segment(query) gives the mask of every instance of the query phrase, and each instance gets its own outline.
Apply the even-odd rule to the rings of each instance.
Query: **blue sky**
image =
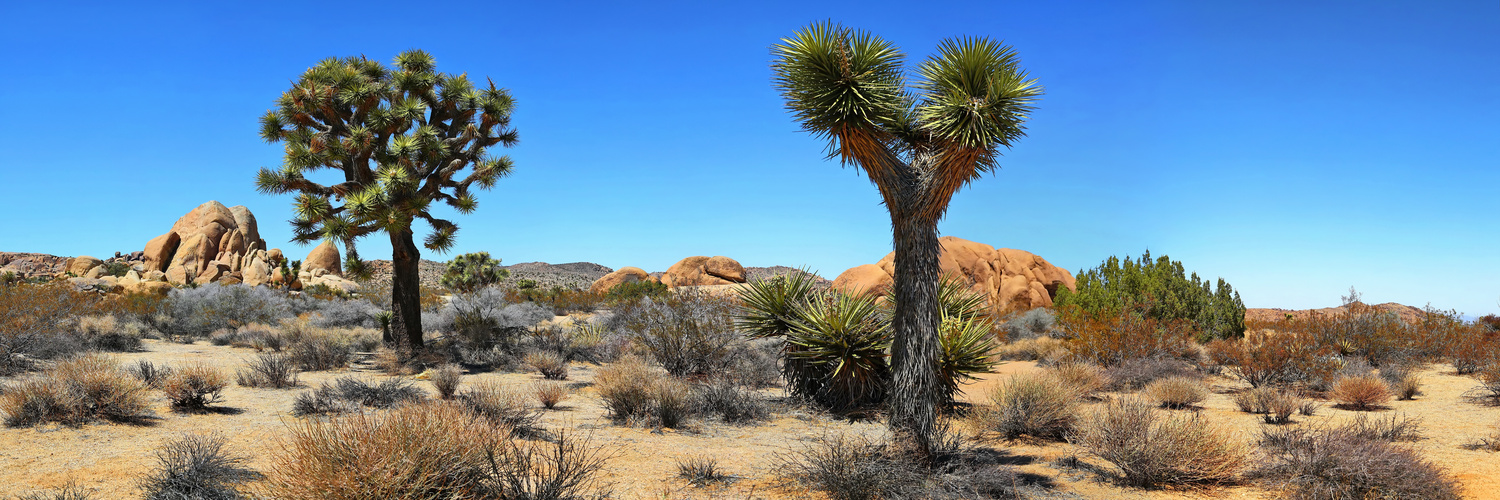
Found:
[[[918,62],[945,36],[976,35],[1007,40],[1047,91],[1029,123],[1029,135],[1006,153],[1001,170],[957,195],[941,233],[1035,253],[1076,273],[1112,255],[1167,254],[1204,276],[1228,279],[1251,307],[1326,307],[1353,285],[1371,302],[1393,301],[1483,314],[1500,312],[1500,95],[1500,3],[1476,2],[994,2],[910,2],[457,3],[414,11],[407,3],[260,3],[253,6],[4,3],[0,39],[9,50],[0,82],[0,250],[100,256],[139,249],[189,209],[210,199],[252,208],[268,243],[298,257],[310,249],[287,243],[290,196],[259,195],[251,183],[258,167],[279,165],[282,149],[257,138],[257,119],[305,68],[328,56],[364,55],[386,61],[405,48],[433,52],[440,70],[491,78],[518,98],[516,173],[481,195],[479,211],[461,218],[457,252],[487,251],[509,263],[586,261],[659,270],[688,255],[729,255],[750,266],[807,265],[830,277],[890,252],[889,220],[869,182],[823,157],[822,143],[797,130],[770,83],[769,46],[811,21],[831,19],[884,36]],[[389,246],[373,238],[362,247],[367,258],[388,257]]]

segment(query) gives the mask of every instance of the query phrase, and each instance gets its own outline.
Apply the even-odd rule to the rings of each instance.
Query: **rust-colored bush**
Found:
[[[1319,346],[1314,339],[1299,334],[1264,330],[1250,330],[1241,340],[1210,343],[1210,357],[1225,365],[1228,373],[1248,383],[1253,387],[1270,386],[1318,386],[1337,372],[1338,366],[1332,357],[1334,351],[1330,348]]]
[[[568,388],[564,383],[555,381],[538,381],[532,385],[533,393],[539,403],[544,407],[548,409],[554,409],[570,395]]]
[[[1333,399],[1339,402],[1341,407],[1354,410],[1369,410],[1389,402],[1392,396],[1388,385],[1380,378],[1368,375],[1343,377],[1338,379],[1329,395]]]
[[[1066,307],[1059,310],[1059,323],[1068,338],[1067,347],[1075,359],[1093,362],[1104,367],[1109,367],[1126,360],[1138,358],[1148,358],[1189,357],[1194,353],[1193,342],[1195,331],[1191,323],[1180,320],[1158,320],[1137,312],[1129,312],[1118,314],[1088,312],[1078,307]]]

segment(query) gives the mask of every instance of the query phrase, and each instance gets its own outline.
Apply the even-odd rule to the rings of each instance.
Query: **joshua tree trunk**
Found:
[[[935,430],[936,408],[941,390],[938,369],[940,350],[937,327],[940,320],[938,298],[940,244],[935,220],[920,216],[900,216],[903,207],[892,207],[893,222],[896,307],[893,320],[894,338],[892,349],[893,381],[888,402],[890,414],[888,425],[896,438],[908,440],[925,461],[931,459],[931,440]]]
[[[411,354],[417,354],[424,346],[421,319],[419,267],[420,253],[413,239],[413,234],[409,229],[390,233],[393,252],[393,264],[392,315],[390,323],[390,335],[392,339],[406,344]]]

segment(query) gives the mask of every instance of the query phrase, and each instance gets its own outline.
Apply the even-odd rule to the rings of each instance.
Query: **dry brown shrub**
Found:
[[[655,381],[663,376],[639,357],[628,356],[599,370],[594,380],[594,386],[612,418],[618,421],[624,421],[639,416],[646,415],[650,410],[653,398],[652,392]]]
[[[430,371],[429,380],[437,391],[442,399],[451,399],[456,391],[461,381],[463,374],[463,370],[459,366],[452,364],[446,364]]]
[[[214,367],[201,363],[195,363],[177,369],[161,383],[161,388],[174,408],[185,410],[201,410],[222,400],[222,389],[228,385],[229,381],[225,375]]]
[[[1261,444],[1267,459],[1256,472],[1257,476],[1269,482],[1289,498],[1308,499],[1461,499],[1461,487],[1443,468],[1425,459],[1414,449],[1362,431],[1355,426],[1323,427],[1289,426],[1263,429]]]
[[[1149,397],[1158,402],[1161,407],[1173,409],[1183,409],[1191,407],[1205,400],[1209,392],[1205,384],[1201,380],[1185,377],[1174,377],[1156,381],[1147,386],[1144,391]]]
[[[568,375],[568,364],[566,359],[558,353],[550,351],[532,351],[525,355],[523,362],[535,369],[545,378],[551,380],[566,380]]]
[[[472,416],[458,404],[441,402],[400,407],[383,414],[355,414],[325,419],[308,419],[291,422],[290,436],[283,441],[281,452],[274,456],[263,484],[263,493],[272,498],[349,500],[384,498],[499,498],[496,458],[514,452],[509,429]]]
[[[6,414],[6,424],[12,426],[27,426],[50,421],[77,423],[101,418],[116,421],[132,421],[148,416],[147,385],[121,369],[109,358],[96,354],[87,354],[61,362],[45,372],[0,391],[0,413]]]
[[[1390,401],[1391,393],[1387,384],[1380,378],[1368,375],[1341,377],[1334,385],[1329,397],[1339,402],[1341,408],[1356,410],[1370,410]]]
[[[1247,330],[1245,337],[1237,341],[1221,341],[1209,343],[1210,357],[1225,366],[1230,374],[1248,383],[1253,387],[1270,386],[1315,386],[1328,379],[1338,370],[1338,366],[1329,355],[1335,351],[1331,348],[1319,345],[1312,337],[1292,333],[1263,330]]]
[[[79,292],[65,282],[60,283],[0,285],[0,375],[7,375],[32,368],[28,360],[37,357],[49,357],[54,354],[63,355],[80,350],[84,347],[81,342],[73,341],[74,346],[59,342],[76,318],[91,312],[99,301],[98,294]]]
[[[1061,354],[1066,353],[1066,346],[1063,340],[1043,336],[1015,341],[1000,345],[995,352],[996,358],[1004,360],[1017,360],[1034,361],[1059,358]]]
[[[1104,370],[1098,366],[1091,363],[1062,363],[1050,369],[1051,373],[1069,387],[1074,389],[1080,397],[1091,397],[1106,387],[1109,382]]]
[[[536,430],[541,414],[530,406],[525,395],[519,391],[490,380],[481,380],[471,385],[470,389],[457,395],[457,400],[473,414],[517,432],[530,433]]]
[[[1060,378],[1050,373],[1018,374],[996,386],[988,396],[989,405],[974,408],[969,417],[969,424],[980,431],[992,431],[1013,439],[1024,435],[1042,438],[1061,438],[1071,431],[1077,418],[1079,391]]]
[[[554,409],[571,394],[566,385],[560,382],[552,381],[538,381],[532,385],[532,391],[538,402],[544,407],[548,409]]]
[[[1090,453],[1115,465],[1120,471],[1123,481],[1131,485],[1145,487],[1169,484],[1221,484],[1235,482],[1250,463],[1248,446],[1240,440],[1230,428],[1201,418],[1197,413],[1188,414],[1163,412],[1147,401],[1137,398],[1121,398],[1104,404],[1080,425],[1078,433],[1071,438]]]

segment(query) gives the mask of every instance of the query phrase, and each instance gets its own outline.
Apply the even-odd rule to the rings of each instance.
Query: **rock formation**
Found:
[[[653,281],[653,279],[648,273],[641,269],[636,267],[626,266],[609,273],[593,282],[589,290],[594,293],[603,294],[619,285],[644,281]]]
[[[672,266],[661,276],[660,281],[670,287],[720,285],[746,282],[744,268],[736,260],[721,256],[710,257],[702,256],[694,256],[683,259]]]
[[[298,276],[298,280],[304,288],[323,285],[333,289],[345,292],[356,292],[359,287],[357,283],[342,276],[341,259],[337,247],[331,242],[325,241],[313,249],[302,263]]]
[[[264,240],[260,237],[255,217],[245,206],[227,207],[216,201],[210,201],[197,207],[176,221],[168,232],[147,242],[141,256],[143,264],[133,279],[143,283],[163,280],[173,285],[240,282],[255,285],[270,283],[281,262],[281,252],[275,249],[267,250]],[[123,278],[119,281],[122,287],[129,289],[131,279]],[[139,285],[153,292],[162,289],[155,285]]]
[[[0,275],[9,272],[20,278],[51,276],[64,273],[69,262],[68,258],[44,254],[34,253],[0,252]]]
[[[1040,257],[1025,251],[1004,248],[996,249],[988,245],[945,235],[939,239],[942,249],[940,264],[943,274],[968,282],[973,291],[986,297],[996,310],[1023,310],[1039,307],[1050,307],[1059,287],[1076,290],[1075,279],[1067,270],[1053,265]],[[839,275],[831,287],[848,293],[884,294],[894,282],[894,253],[890,253],[877,263],[856,266]]]

